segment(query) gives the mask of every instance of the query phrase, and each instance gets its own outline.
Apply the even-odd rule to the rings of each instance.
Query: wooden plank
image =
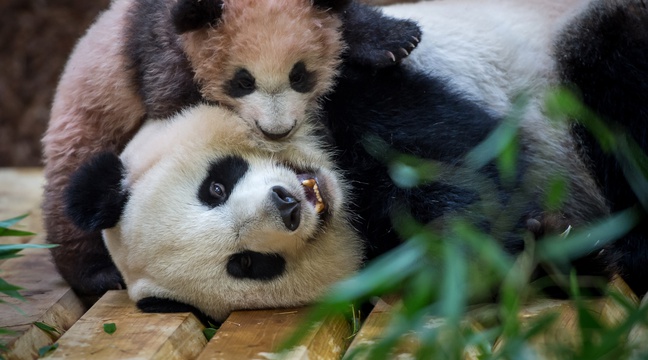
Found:
[[[378,300],[373,309],[367,317],[349,347],[347,353],[349,353],[360,347],[367,346],[373,344],[376,340],[380,338],[387,328],[391,319],[391,314],[392,308],[399,302],[399,296],[391,295]]]
[[[0,326],[16,333],[0,337],[0,341],[9,349],[2,355],[9,359],[28,359],[37,357],[39,348],[51,344],[57,340],[59,333],[47,333],[32,324],[37,321],[54,327],[62,332],[70,328],[75,321],[79,319],[86,309],[76,296],[58,274],[47,249],[31,249],[20,252],[24,256],[0,262],[0,277],[9,282],[24,288],[20,292],[27,301],[20,301],[0,293],[0,299],[15,307],[4,304],[0,313]],[[0,243],[44,243],[40,206],[42,195],[43,177],[41,169],[34,168],[16,169],[0,168],[0,219],[6,219],[30,212],[30,215],[12,228],[35,232],[38,236],[22,237],[1,237]]]
[[[340,359],[346,348],[353,329],[347,320],[342,317],[330,317],[316,326],[297,346],[287,353],[274,353],[277,349],[302,323],[308,312],[307,308],[292,309],[241,311],[232,313],[218,331],[198,358],[198,360],[217,359],[229,360],[230,359]]]
[[[520,311],[519,317],[523,326],[527,326],[539,317],[554,314],[558,317],[545,331],[531,339],[532,347],[545,359],[555,359],[555,354],[548,352],[547,349],[561,347],[576,348],[582,342],[578,324],[578,311],[573,301],[544,299],[530,304]],[[615,326],[625,319],[628,313],[625,308],[612,298],[607,296],[585,300],[584,305],[592,314],[606,326]],[[610,290],[615,291],[626,297],[631,302],[638,306],[638,298],[621,278],[615,277],[608,286]],[[498,339],[494,346],[494,353],[503,343],[504,339]]]
[[[24,250],[25,256],[20,258],[10,259],[0,266],[0,276],[10,283],[23,287],[20,293],[27,300],[23,302],[5,295],[0,295],[0,299],[20,308],[22,313],[4,304],[3,310],[0,314],[0,326],[12,330],[15,334],[2,337],[0,341],[6,344],[9,350],[4,356],[10,359],[23,359],[36,358],[40,347],[53,344],[61,334],[54,333],[49,334],[32,324],[37,321],[55,327],[61,332],[68,329],[83,315],[85,308],[81,302],[69,287],[60,277],[51,260],[48,250],[44,249]]]
[[[399,306],[400,297],[397,295],[389,295],[381,298],[376,304],[373,309],[364,322],[359,332],[355,336],[346,354],[347,355],[355,354],[355,358],[362,359],[367,359],[367,354],[362,352],[360,348],[370,346],[382,338],[383,334],[386,332],[392,317],[391,313]],[[414,358],[418,349],[420,344],[418,339],[415,334],[411,334],[402,338],[390,354],[388,358],[402,358],[407,359]],[[479,353],[476,348],[471,348],[464,350],[463,358],[467,360],[477,360]],[[437,327],[444,324],[444,320],[439,318],[429,318],[426,323],[426,327],[431,328]],[[479,326],[470,322],[466,322],[465,326]]]
[[[125,290],[121,291],[109,291],[59,339],[57,348],[47,359],[193,359],[202,351],[207,341],[202,331],[204,327],[194,315],[189,313],[159,314],[141,313],[129,298]],[[104,331],[104,324],[114,323],[117,329],[112,335]]]

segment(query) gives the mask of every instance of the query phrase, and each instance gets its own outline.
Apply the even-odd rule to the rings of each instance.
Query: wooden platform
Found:
[[[0,277],[24,288],[25,303],[1,294],[0,299],[16,306],[21,310],[0,303],[0,327],[12,330],[14,334],[1,336],[0,341],[8,346],[0,355],[8,359],[33,359],[50,347],[55,347],[46,357],[53,359],[277,359],[277,346],[298,327],[308,310],[304,308],[237,312],[232,314],[208,342],[202,331],[206,328],[191,314],[146,314],[139,312],[124,291],[112,291],[103,296],[92,308],[86,309],[75,295],[57,274],[46,250],[32,249],[23,252],[25,256],[0,262]],[[344,318],[330,318],[316,325],[300,344],[282,357],[292,359],[339,359],[354,349],[373,342],[384,334],[393,306],[400,306],[397,296],[379,300],[355,335],[352,324]],[[31,215],[15,228],[39,233],[33,237],[0,238],[1,243],[40,243],[44,241],[39,205],[43,180],[40,169],[0,169],[0,220],[26,213]],[[553,325],[551,333],[537,338],[537,343],[564,341],[576,338],[574,306],[567,301],[544,301],[526,307],[519,315],[521,319],[530,319],[549,312],[559,312],[559,320]],[[604,322],[613,323],[622,320],[625,311],[615,302],[605,298],[592,302],[592,309]],[[407,358],[416,350],[417,342],[404,339],[392,357]],[[648,338],[642,329],[636,329],[629,340],[638,344],[644,344]],[[638,300],[620,282],[617,286],[636,304]],[[467,359],[477,359],[478,351],[469,348],[463,356]],[[43,330],[43,324],[50,326],[54,330]],[[492,345],[495,349],[498,345],[499,340]]]

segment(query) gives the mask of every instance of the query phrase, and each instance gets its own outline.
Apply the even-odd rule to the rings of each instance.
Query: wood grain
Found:
[[[59,347],[47,359],[193,359],[201,352],[207,341],[202,332],[204,327],[194,315],[189,313],[159,314],[149,314],[140,312],[128,297],[126,291],[109,291],[58,340]],[[112,334],[105,333],[103,325],[108,323],[114,323],[117,330]]]
[[[316,325],[300,343],[288,353],[275,353],[276,349],[303,323],[308,311],[307,307],[292,309],[241,311],[231,314],[218,331],[198,358],[199,360],[218,359],[228,360],[233,359],[340,359],[346,349],[351,333],[351,325],[343,317],[330,317],[321,323]]]

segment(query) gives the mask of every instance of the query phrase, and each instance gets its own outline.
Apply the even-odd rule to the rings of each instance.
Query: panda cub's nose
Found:
[[[274,186],[271,190],[272,192],[271,197],[274,204],[278,209],[283,222],[288,230],[293,231],[299,227],[300,221],[300,214],[301,206],[299,201],[286,189],[280,186]]]

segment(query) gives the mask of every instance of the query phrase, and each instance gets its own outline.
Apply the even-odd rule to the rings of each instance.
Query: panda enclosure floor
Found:
[[[0,343],[6,344],[8,350],[0,353],[0,357],[11,359],[33,359],[38,357],[38,350],[49,345],[59,345],[47,358],[55,359],[274,359],[276,347],[297,327],[307,312],[306,308],[234,312],[208,342],[202,332],[204,326],[191,314],[146,314],[139,312],[124,291],[112,291],[106,294],[87,310],[57,273],[46,249],[22,250],[23,257],[0,261],[0,278],[24,288],[20,293],[27,299],[23,303],[0,293],[0,300],[14,305],[0,304],[0,327],[12,330],[13,334],[0,336]],[[372,342],[383,334],[390,320],[390,309],[398,304],[398,298],[394,296],[379,300],[355,334],[351,324],[343,318],[330,318],[316,326],[286,358],[293,359],[339,359],[355,347]],[[12,228],[38,233],[32,237],[1,237],[0,243],[44,243],[40,206],[43,178],[41,168],[0,168],[0,221],[27,213],[31,215]],[[557,311],[559,315],[550,332],[536,336],[535,344],[560,341],[569,343],[577,338],[575,309],[568,301],[545,300],[527,305],[519,314],[522,321]],[[607,297],[592,301],[591,307],[604,323],[612,324],[624,318],[624,311],[617,303]],[[628,340],[644,348],[648,347],[648,330],[635,329]],[[610,284],[638,306],[639,300],[619,278]],[[393,356],[415,353],[415,340],[403,339]],[[57,332],[47,332],[34,325],[37,321],[56,328]],[[464,359],[477,359],[479,354],[475,349],[466,349]],[[103,325],[114,322],[117,330],[112,334],[105,333]],[[479,328],[480,324],[475,321],[469,325]]]

